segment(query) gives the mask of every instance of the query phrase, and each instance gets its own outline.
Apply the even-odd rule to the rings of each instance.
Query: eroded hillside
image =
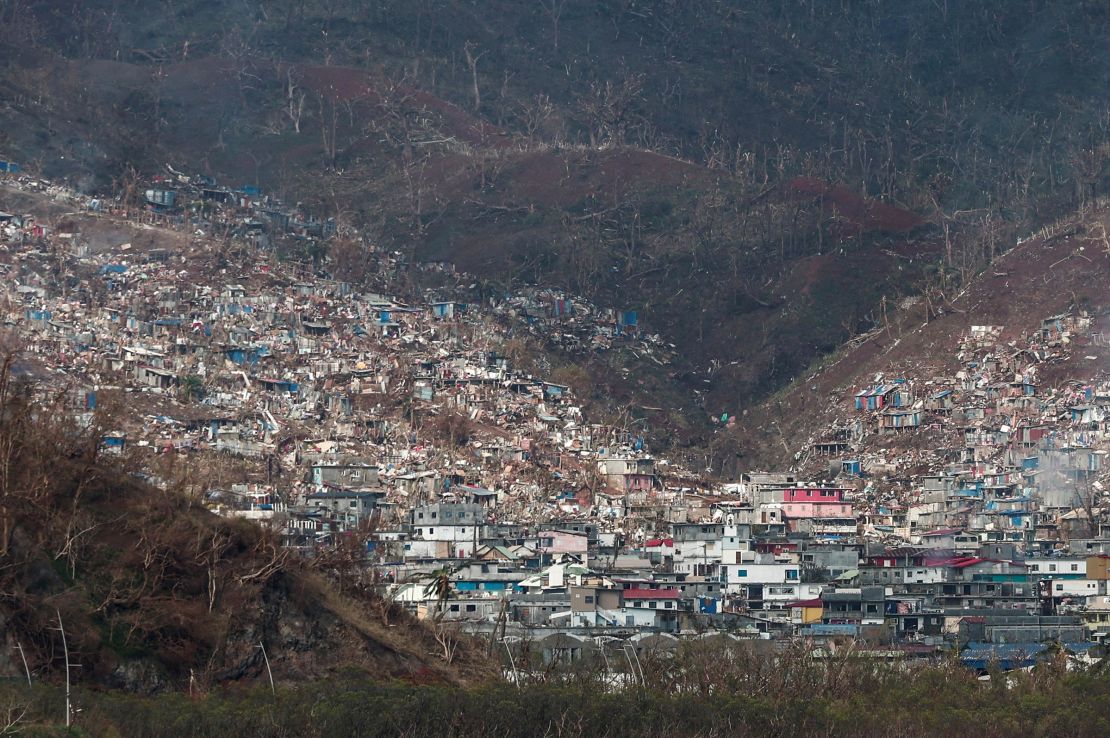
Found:
[[[266,679],[268,665],[277,681],[295,681],[353,670],[372,677],[455,684],[481,679],[494,673],[482,652],[463,642],[453,644],[450,660],[440,656],[444,647],[428,627],[362,587],[359,553],[341,548],[308,564],[291,555],[274,536],[249,522],[218,518],[195,499],[147,485],[124,467],[99,455],[99,423],[85,432],[72,425],[61,395],[38,400],[25,368],[8,353],[0,377],[0,554],[3,595],[0,608],[9,659],[26,658],[4,666],[7,673],[59,679],[66,669],[66,648],[73,677],[84,683],[144,692],[178,689],[196,691],[245,680]]]

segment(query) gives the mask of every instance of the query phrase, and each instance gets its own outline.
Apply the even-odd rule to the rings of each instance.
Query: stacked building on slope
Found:
[[[1025,340],[1003,343],[999,327],[977,326],[963,339],[948,375],[916,376],[913,371],[875,377],[846,400],[841,419],[818,434],[793,473],[752,473],[724,485],[650,453],[637,431],[590,421],[568,385],[515,368],[506,347],[523,335],[570,354],[626,350],[666,365],[672,348],[646,331],[634,309],[605,309],[562,291],[531,289],[491,295],[446,265],[419,266],[445,287],[399,294],[392,277],[406,267],[400,255],[375,251],[353,230],[338,234],[364,248],[372,278],[357,284],[276,254],[289,241],[318,251],[341,229],[257,193],[175,173],[147,190],[143,207],[88,198],[26,177],[0,186],[61,204],[66,213],[50,218],[0,214],[4,321],[22,343],[22,368],[45,395],[64,391],[68,407],[86,428],[108,421],[101,448],[137,463],[152,484],[203,497],[214,513],[259,521],[300,555],[311,556],[354,544],[359,562],[384,593],[423,617],[532,638],[640,638],[645,631],[687,635],[711,629],[774,641],[864,639],[907,658],[963,647],[973,666],[995,647],[1055,640],[1083,654],[1110,629],[1110,525],[1104,522],[1102,462],[1110,413],[1110,380],[1092,371],[1086,383],[1054,378],[1104,341],[1097,318],[1077,310],[1030,326]]]

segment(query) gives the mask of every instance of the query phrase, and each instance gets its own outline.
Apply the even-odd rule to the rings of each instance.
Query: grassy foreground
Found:
[[[0,687],[0,718],[11,725],[2,734],[124,736],[142,738],[161,736],[223,737],[404,736],[793,736],[840,735],[865,736],[1110,736],[1110,677],[1095,671],[1075,673],[1048,664],[1035,672],[980,682],[956,665],[893,669],[849,664],[845,672],[823,669],[826,678],[811,684],[731,684],[727,669],[711,683],[695,678],[680,692],[653,685],[609,691],[581,676],[521,685],[494,683],[466,689],[343,679],[280,687],[272,694],[268,685],[191,697],[179,693],[148,697],[80,690],[74,691],[75,727],[64,729],[64,689],[10,682]]]

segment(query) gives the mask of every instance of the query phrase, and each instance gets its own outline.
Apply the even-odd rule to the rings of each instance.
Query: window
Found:
[[[428,535],[433,535],[434,533],[434,528],[429,528],[427,529]]]
[[[1078,570],[1078,564],[1074,563],[1070,567],[1072,572],[1077,572]]]
[[[786,570],[786,579],[790,580],[798,578],[798,571],[793,569]]]
[[[1049,571],[1052,572],[1056,572],[1057,570],[1057,565],[1055,564],[1050,564],[1049,567]]]
[[[665,608],[667,609],[671,609],[673,604],[674,603],[667,601],[669,602],[665,602]]]
[[[584,600],[585,604],[594,604],[594,597],[591,595],[585,595]]]
[[[349,503],[349,507],[352,508],[357,508],[357,501],[352,499]]]
[[[654,601],[653,601],[649,603],[649,608],[652,609],[656,609],[658,603]]]
[[[747,577],[747,573],[746,569],[737,569],[736,574],[739,577]]]
[[[475,612],[476,610],[476,605],[474,604],[467,604],[465,608],[467,612]]]
[[[431,511],[431,518],[433,518],[433,519],[437,517],[438,513],[433,511],[432,513]]]
[[[445,511],[443,517],[445,519],[451,519],[453,516],[452,512],[448,511]]]
[[[458,612],[459,610],[459,605],[455,604],[451,605],[450,604],[449,610],[452,612]]]

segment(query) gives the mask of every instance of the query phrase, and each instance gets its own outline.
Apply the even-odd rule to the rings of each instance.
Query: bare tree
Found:
[[[474,111],[480,110],[481,104],[481,99],[477,69],[479,60],[489,52],[483,51],[476,53],[478,45],[468,40],[464,45],[464,52],[472,80],[472,93],[474,101]]]
[[[452,664],[462,640],[461,632],[457,624],[453,623],[445,623],[438,620],[434,623],[433,630],[433,636],[442,649],[442,657],[446,664]]]
[[[644,74],[625,74],[618,80],[597,81],[591,82],[585,93],[579,96],[576,107],[581,121],[587,128],[591,147],[625,144],[626,135],[633,122],[633,107],[643,88]]]
[[[204,565],[207,576],[208,604],[208,611],[212,612],[216,603],[222,578],[219,568],[219,564],[224,553],[232,544],[231,537],[217,527],[213,527],[209,541],[205,542],[202,536],[203,532],[198,532],[196,563]]]
[[[1082,207],[1095,197],[1097,183],[1110,164],[1110,143],[1104,143],[1089,148],[1079,147],[1073,147],[1069,153],[1069,162],[1073,170],[1076,192],[1075,196],[1077,206]]]
[[[69,452],[80,451],[75,460],[91,461],[95,456],[94,430],[90,430],[82,437],[75,436],[67,426],[67,416],[61,408],[65,392],[43,397],[33,384],[18,379],[15,370],[18,353],[13,349],[5,352],[0,359],[0,414],[4,419],[0,424],[0,557],[9,553],[13,535],[23,515],[29,511],[47,509],[50,505],[47,500],[55,480],[53,462],[60,450],[63,439],[70,441]],[[89,443],[93,443],[93,452],[88,451]]]
[[[297,85],[294,79],[294,72],[292,66],[287,70],[286,89],[286,102],[285,111],[290,120],[293,123],[296,134],[301,132],[301,121],[304,111],[306,95]]]
[[[336,98],[320,93],[318,97],[318,103],[323,147],[329,166],[334,166],[338,155],[337,140],[337,134],[339,113]]]
[[[552,24],[552,38],[554,51],[558,51],[560,34],[560,22],[567,0],[538,0],[539,4],[550,20]]]
[[[521,104],[519,115],[527,135],[531,139],[535,138],[556,111],[547,94],[537,94],[529,100]]]

